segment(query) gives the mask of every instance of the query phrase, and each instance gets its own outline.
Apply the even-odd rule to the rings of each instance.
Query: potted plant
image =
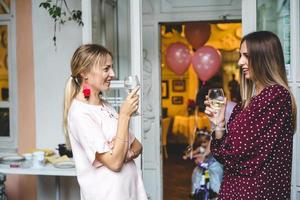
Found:
[[[57,26],[65,24],[68,21],[72,21],[76,23],[80,26],[83,26],[82,18],[82,14],[81,10],[71,10],[68,6],[66,0],[45,0],[39,4],[39,7],[46,9],[50,17],[53,19],[54,23],[54,29],[53,40],[55,48],[56,46],[56,36]]]

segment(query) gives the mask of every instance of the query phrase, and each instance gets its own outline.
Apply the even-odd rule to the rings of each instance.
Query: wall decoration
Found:
[[[167,80],[163,80],[161,84],[161,91],[162,99],[168,99],[169,97],[168,80],[167,82]]]
[[[184,92],[185,90],[185,80],[173,80],[172,84],[172,88],[174,92]]]
[[[176,105],[180,105],[183,104],[184,100],[183,96],[173,96],[172,99],[172,104]]]

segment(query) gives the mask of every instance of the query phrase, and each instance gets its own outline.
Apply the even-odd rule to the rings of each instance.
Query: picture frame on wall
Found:
[[[161,91],[162,99],[168,99],[169,98],[169,94],[168,81],[166,80],[162,80],[161,87]]]
[[[172,99],[172,104],[177,105],[182,105],[184,101],[184,100],[183,96],[173,96]]]
[[[172,83],[172,88],[174,92],[184,92],[186,89],[186,85],[185,80],[173,80]]]

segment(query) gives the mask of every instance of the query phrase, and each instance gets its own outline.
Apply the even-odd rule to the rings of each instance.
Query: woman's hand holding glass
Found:
[[[123,103],[120,108],[120,115],[125,115],[130,117],[130,116],[138,110],[139,104],[139,95],[137,93],[140,88],[141,87],[137,86],[130,92]]]
[[[140,82],[138,78],[138,76],[134,75],[130,75],[126,77],[125,76],[124,82],[124,86],[127,92],[129,93],[135,88],[140,86]],[[140,114],[137,111],[132,114],[133,116],[137,116]]]
[[[213,128],[213,132],[215,130],[224,130],[225,122],[225,115],[226,99],[224,96],[223,90],[220,88],[216,88],[214,89],[210,89],[208,95],[207,97],[206,95],[206,101],[203,103],[206,105],[205,112],[210,120],[215,126],[215,128]]]

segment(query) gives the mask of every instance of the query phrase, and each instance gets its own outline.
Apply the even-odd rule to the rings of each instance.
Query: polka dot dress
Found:
[[[260,94],[252,98],[249,104],[246,108],[242,109],[241,105],[237,105],[234,109],[227,126],[228,132],[220,139],[213,139],[211,146],[211,150],[216,159],[220,161],[224,166],[224,176],[219,195],[218,200],[283,200],[290,199],[291,179],[292,157],[293,131],[291,97],[288,90],[278,84],[264,88]]]

